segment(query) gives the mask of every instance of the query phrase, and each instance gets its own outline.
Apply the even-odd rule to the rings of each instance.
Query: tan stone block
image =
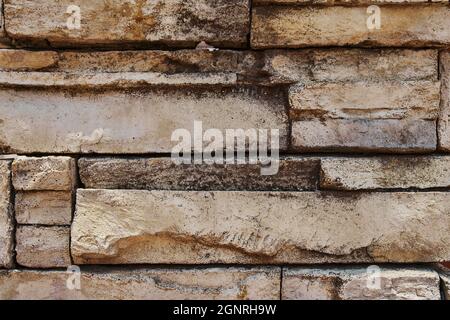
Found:
[[[237,268],[179,269],[129,269],[124,270],[107,268],[82,268],[80,276],[80,289],[68,290],[66,283],[72,284],[70,277],[77,276],[63,271],[26,271],[22,270],[6,271],[0,271],[0,298],[9,300],[13,299],[38,300],[47,299],[56,300],[72,300],[76,299],[101,300],[208,300],[216,299],[221,300],[278,300],[280,295],[280,278],[281,270],[277,268],[264,268],[260,267],[251,269]]]
[[[238,263],[242,264],[364,262],[418,262],[445,261],[449,259],[450,237],[449,194],[436,192],[424,193],[356,193],[268,192],[197,192],[110,190],[84,190],[78,189],[76,214],[72,225],[71,244],[72,254],[76,264],[134,264],[138,263],[165,264]]]
[[[29,191],[38,190],[69,191],[73,189],[76,182],[76,164],[74,159],[69,157],[60,157],[51,156],[47,157],[19,157],[15,159],[12,165],[12,177],[14,188],[17,190]]]
[[[17,192],[15,199],[15,209],[16,221],[20,224],[62,225],[70,225],[72,217],[72,192],[56,191],[38,191],[36,192]]]
[[[54,227],[32,226],[19,226],[16,231],[16,258],[19,265],[32,268],[42,268],[65,267],[69,266],[71,263],[70,250],[70,228],[66,227]]]
[[[13,266],[13,246],[14,248],[13,232],[14,228],[13,223],[13,217],[11,201],[10,165],[9,161],[0,160],[0,165],[0,268],[9,268]]]
[[[287,300],[440,300],[439,277],[437,273],[431,269],[383,267],[378,269],[358,268],[323,268],[288,268],[283,271],[282,299]],[[377,274],[372,273],[377,270]]]
[[[441,110],[438,123],[439,149],[440,151],[450,152],[450,51],[442,51],[440,58],[440,68],[441,66],[440,72],[442,80],[441,99]]]
[[[7,49],[3,50],[0,50],[0,70],[15,70],[22,71],[35,70],[39,70],[48,68],[52,67],[56,65],[58,61],[58,56],[56,52],[48,51],[36,51],[18,50]]]

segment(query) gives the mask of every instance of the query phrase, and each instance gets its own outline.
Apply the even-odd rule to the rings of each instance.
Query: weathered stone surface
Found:
[[[439,145],[439,149],[443,151],[450,152],[450,51],[443,51],[441,54],[440,72],[442,80],[441,99],[441,110],[438,125]]]
[[[261,176],[260,165],[206,165],[177,165],[169,158],[120,159],[116,158],[81,158],[78,163],[81,180],[85,188],[106,189],[191,190],[287,190],[315,190],[318,183],[319,159],[286,158],[281,160],[278,173],[271,176]]]
[[[70,229],[66,227],[19,226],[16,231],[16,254],[17,263],[22,266],[36,268],[42,268],[65,267],[71,265],[70,250]]]
[[[289,300],[440,300],[439,281],[439,276],[435,271],[421,268],[404,268],[382,267],[376,277],[372,272],[365,268],[335,268],[331,269],[325,268],[306,269],[296,268],[288,268],[283,271],[282,299]]]
[[[272,4],[283,5],[308,5],[312,4],[323,5],[336,5],[343,6],[347,5],[351,6],[358,5],[367,5],[374,4],[378,5],[387,4],[409,4],[407,5],[416,4],[421,4],[429,2],[440,3],[448,3],[449,0],[386,0],[253,0],[253,5],[268,5]]]
[[[329,158],[321,159],[321,188],[339,190],[343,190],[405,188],[418,188],[422,189],[444,187],[450,187],[450,157],[434,157],[430,156],[400,157],[355,158]]]
[[[0,70],[18,70],[22,71],[37,70],[45,69],[54,66],[58,60],[58,56],[56,52],[46,51],[33,51],[19,50],[5,49],[0,51]]]
[[[15,211],[16,221],[20,224],[62,225],[70,225],[72,217],[72,192],[56,191],[38,191],[36,192],[18,192],[15,197]]]
[[[408,118],[434,120],[438,118],[440,99],[440,82],[385,82],[369,83],[365,82],[349,83],[315,83],[307,85],[300,85],[291,87],[289,96],[291,108],[291,118],[296,119],[313,119],[318,117],[322,119],[401,119]]]
[[[51,156],[47,157],[19,157],[15,159],[12,165],[12,179],[15,190],[31,191],[35,190],[66,191],[72,190],[76,181],[76,164],[74,159],[69,157],[60,157]]]
[[[438,79],[438,52],[435,50],[410,50],[388,49],[338,49],[334,48],[325,50],[313,50],[313,64],[311,71],[313,80],[318,81],[355,81],[370,80],[374,81],[403,80],[407,81],[420,80],[430,80],[434,81]]]
[[[334,46],[357,45],[384,46],[421,46],[448,45],[450,41],[450,10],[448,6],[437,5],[433,6],[387,6],[382,9],[381,29],[369,30],[367,26],[367,7],[297,7],[267,6],[253,8],[251,44],[253,48],[297,48],[311,46]]]
[[[135,300],[208,300],[212,299],[227,300],[278,300],[280,293],[280,278],[281,270],[277,268],[254,268],[250,269],[238,268],[181,269],[129,269],[125,270],[106,268],[82,268],[80,276],[80,290],[69,290],[66,285],[73,276],[63,271],[0,271],[0,299],[23,299],[27,300],[56,299]]]
[[[5,37],[4,25],[3,10],[3,0],[1,0],[0,3],[0,42],[4,36]]]
[[[77,264],[164,263],[194,264],[203,263],[266,263],[377,262],[424,262],[449,260],[450,252],[450,195],[446,193],[366,193],[350,194],[346,193],[276,192],[199,192],[111,190],[84,190],[78,189],[76,213],[72,226],[71,241],[72,256]]]
[[[0,268],[10,268],[13,264],[13,248],[14,244],[13,237],[13,221],[10,194],[11,190],[10,175],[10,162],[2,160],[0,163]]]
[[[424,120],[396,120],[390,119],[386,120],[382,119],[378,120],[352,119],[335,119],[323,120],[313,120],[297,121],[292,123],[292,149],[296,151],[317,151],[321,152],[326,151],[372,152],[399,153],[413,153],[430,152],[436,150],[437,139],[436,134],[436,122]]]
[[[282,90],[275,88],[263,88],[259,89],[243,87],[244,88],[165,89],[92,92],[74,92],[42,90],[0,90],[0,117],[3,121],[0,131],[0,150],[19,153],[41,152],[50,153],[136,153],[171,152],[178,142],[171,142],[172,132],[177,129],[187,129],[193,135],[194,121],[202,121],[204,130],[211,128],[224,129],[280,129],[280,150],[286,150],[288,123],[284,102],[285,96]]]
[[[163,0],[154,1],[114,0],[105,2],[101,1],[80,0],[76,4],[80,8],[81,24],[79,29],[69,29],[67,22],[71,15],[66,13],[74,1],[66,0],[55,2],[49,1],[10,0],[5,3],[4,12],[9,36],[14,39],[29,41],[48,41],[52,46],[103,45],[160,45],[184,47],[194,47],[203,40],[212,45],[220,47],[242,47],[246,45],[249,28],[249,2],[245,0]]]
[[[444,297],[446,300],[450,300],[450,269],[442,269],[444,270],[440,270],[440,275],[442,288],[444,293]]]

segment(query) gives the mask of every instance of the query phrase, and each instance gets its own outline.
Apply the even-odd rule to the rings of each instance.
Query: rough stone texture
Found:
[[[450,195],[446,193],[366,193],[350,194],[346,193],[276,192],[192,192],[111,190],[78,190],[76,212],[72,226],[71,241],[72,256],[77,264],[164,263],[194,264],[203,263],[276,263],[367,262],[414,262],[447,261],[450,256]]]
[[[226,129],[280,129],[280,150],[286,150],[288,125],[283,92],[277,88],[241,88],[237,89],[229,88],[205,89],[171,89],[92,92],[41,91],[37,90],[0,90],[0,100],[5,102],[0,105],[0,118],[4,120],[0,130],[0,149],[10,153],[44,152],[49,153],[102,153],[119,154],[161,152],[170,152],[177,143],[171,141],[172,132],[177,129],[187,129],[193,134],[194,121],[202,121],[204,131],[209,128]]]
[[[387,4],[385,5],[396,4],[409,4],[407,5],[416,4],[421,4],[429,2],[440,3],[448,3],[449,0],[386,0],[253,0],[253,5],[268,5],[272,4],[283,5],[308,5],[312,4],[319,5],[336,5],[343,6],[347,5],[351,6],[358,5],[368,5],[373,4],[380,5]]]
[[[0,42],[5,36],[4,24],[3,11],[3,0],[1,0],[0,3]]]
[[[450,10],[449,6],[435,5],[433,6],[387,6],[382,9],[382,16],[381,29],[369,30],[366,23],[368,16],[366,7],[284,7],[280,6],[258,7],[253,9],[251,44],[253,48],[259,49],[266,48],[297,48],[309,46],[337,46],[354,45],[377,46],[421,46],[446,45],[450,44]]]
[[[442,80],[441,99],[441,111],[438,123],[439,149],[442,151],[450,152],[450,51],[442,51],[441,54],[440,72]]]
[[[321,159],[321,188],[339,190],[380,189],[414,188],[427,189],[427,188],[450,187],[450,157],[420,157],[416,156],[412,157],[398,157],[350,158],[331,158]]]
[[[331,119],[323,120],[318,119],[292,122],[292,150],[297,151],[313,151],[322,152],[329,151],[334,152],[338,151],[343,152],[369,152],[392,153],[419,153],[435,151],[437,143],[436,128],[436,121],[418,120],[407,120],[381,119],[377,120],[355,119]]]
[[[333,269],[323,268],[310,269],[290,268],[283,271],[282,299],[289,300],[440,300],[439,281],[439,276],[435,271],[426,269],[382,267],[379,274],[379,278],[375,278],[371,272],[364,268]],[[380,288],[373,286],[375,281],[379,281]]]
[[[208,300],[212,299],[225,300],[278,300],[280,293],[280,276],[281,270],[277,268],[254,268],[250,269],[238,268],[179,269],[131,269],[125,270],[106,268],[82,268],[80,279],[81,290],[68,290],[66,284],[71,275],[61,271],[0,271],[0,299],[23,299],[27,300],[54,299],[62,299],[139,300]]]
[[[16,221],[20,224],[62,225],[70,225],[72,217],[72,192],[56,191],[39,191],[37,192],[20,192],[16,194],[15,201],[15,211]]]
[[[441,282],[442,290],[443,288],[444,297],[446,300],[450,300],[450,269],[443,269],[438,273],[440,274]]]
[[[55,52],[47,51],[34,51],[18,50],[7,49],[3,50],[0,50],[0,70],[16,70],[21,71],[40,70],[52,67],[56,64],[58,60],[58,56]]]
[[[160,45],[182,47],[194,47],[203,40],[212,45],[222,47],[245,47],[249,30],[249,1],[245,0],[159,0],[155,1],[137,0],[125,0],[99,1],[81,0],[76,3],[81,8],[81,29],[71,30],[67,27],[67,20],[71,14],[65,14],[69,6],[74,4],[72,0],[52,1],[9,0],[5,4],[4,12],[7,23],[6,28],[10,38],[27,41],[48,41],[52,46],[103,45]]]
[[[42,268],[65,267],[69,266],[71,263],[70,252],[70,229],[66,227],[18,226],[16,233],[16,250],[17,254],[16,258],[19,265],[32,268]]]
[[[359,82],[357,83],[331,83],[327,84],[319,83],[291,87],[290,94],[291,116],[297,119],[312,119],[316,118],[327,119],[401,119],[408,118],[434,120],[438,118],[440,99],[440,82],[379,82],[375,83]]]
[[[81,158],[78,163],[81,180],[85,188],[106,189],[144,189],[183,190],[303,190],[315,190],[318,183],[319,159],[286,158],[281,160],[278,174],[270,176],[261,176],[261,165],[176,165],[170,158],[138,159],[94,158]]]
[[[19,157],[12,163],[12,179],[15,190],[30,191],[37,190],[64,191],[68,191],[72,190],[76,182],[76,166],[75,159],[68,157],[60,157],[51,156],[47,157]]]
[[[12,210],[10,202],[11,183],[10,182],[10,161],[0,161],[0,268],[10,268],[13,264],[13,248],[14,244],[13,237],[13,223]]]

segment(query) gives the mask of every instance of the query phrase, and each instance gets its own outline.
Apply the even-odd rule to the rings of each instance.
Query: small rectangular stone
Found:
[[[269,176],[261,176],[261,166],[248,164],[242,165],[209,165],[205,164],[199,165],[177,165],[169,158],[154,158],[130,159],[108,158],[81,158],[78,163],[81,180],[85,188],[104,189],[136,189],[191,190],[293,190],[315,190],[318,184],[319,164],[319,159],[295,158],[280,159],[278,174]]]
[[[79,190],[77,194],[76,211],[71,233],[71,251],[75,264],[190,264],[229,263],[252,264],[381,262],[401,263],[443,261],[450,260],[450,194],[445,192],[410,193],[286,192],[242,192],[218,191],[214,192],[119,190]]]
[[[394,157],[358,158],[327,158],[321,159],[321,179],[320,186],[324,189],[342,190],[397,189],[417,188],[421,189],[450,187],[450,157],[418,156],[398,156]]]
[[[60,225],[70,225],[72,217],[72,192],[58,191],[42,191],[32,192],[20,192],[16,193],[15,202],[15,213],[17,223],[22,224]]]
[[[288,268],[283,270],[282,300],[289,300],[440,300],[439,276],[434,270],[422,268],[380,267],[372,266],[367,268],[352,267],[344,268],[329,268],[325,267],[317,268]]]
[[[43,268],[66,267],[71,264],[70,249],[70,227],[54,227],[32,226],[18,226],[16,233],[16,258],[19,265],[32,268]]]
[[[14,245],[13,234],[14,230],[13,219],[13,215],[11,201],[11,190],[10,167],[11,163],[8,161],[2,160],[0,162],[0,268],[11,268],[13,265],[13,251]]]
[[[58,56],[56,52],[48,51],[32,51],[22,50],[4,49],[0,49],[0,70],[5,70],[9,71],[13,70],[18,71],[25,71],[40,70],[53,67],[58,63]]]
[[[70,275],[65,271],[34,271],[28,270],[0,271],[0,300],[79,300],[221,300],[278,300],[280,295],[281,268],[270,268],[266,267],[250,268],[162,269],[136,268],[129,269],[105,268],[97,267],[95,268],[82,268],[80,275],[80,288],[71,290],[67,286],[71,275],[75,280],[76,274]]]
[[[40,191],[44,190],[55,191],[69,191],[73,189],[76,182],[76,164],[74,159],[69,157],[60,157],[50,156],[48,157],[19,157],[12,163],[12,178],[14,187],[16,190],[27,191]]]
[[[289,96],[291,111],[291,118],[295,120],[320,118],[327,119],[417,119],[436,120],[438,116],[440,103],[440,82],[430,82],[426,81],[416,82],[410,81],[406,82],[382,82],[370,83],[366,82],[338,83],[315,83],[290,87]]]
[[[382,119],[378,120],[354,119],[331,119],[323,120],[318,119],[292,122],[292,143],[291,147],[293,151],[324,152],[367,152],[390,153],[422,153],[435,151],[437,143],[436,130],[436,121],[418,120],[394,120],[390,119],[386,120]]]
[[[316,6],[312,7],[265,6],[253,8],[251,44],[254,49],[315,47],[326,46],[343,46],[356,45],[392,47],[399,46],[424,47],[435,46],[444,46],[450,44],[450,7],[441,5],[408,6],[386,6],[381,9],[381,25],[380,29],[369,30],[367,23],[368,15],[366,6],[358,7],[329,6],[325,7]]]
[[[0,117],[3,121],[0,131],[0,149],[7,153],[95,153],[118,154],[168,153],[180,142],[172,140],[172,135],[176,129],[186,129],[193,137],[195,121],[202,122],[203,132],[210,128],[219,129],[224,135],[226,129],[278,129],[280,134],[280,150],[287,150],[288,119],[285,106],[285,92],[279,88],[257,88],[253,87],[225,88],[211,87],[207,88],[166,88],[137,90],[91,91],[73,92],[69,94],[63,90],[13,90],[8,89],[0,90]]]
[[[227,47],[240,48],[246,46],[249,29],[249,0],[198,0],[194,2],[182,0],[163,0],[149,1],[119,0],[102,1],[80,0],[75,3],[70,0],[64,0],[56,2],[52,0],[37,1],[21,0],[11,0],[5,3],[4,14],[7,21],[7,32],[10,37],[17,40],[34,42],[45,41],[54,47],[97,46],[132,47],[158,46],[181,47],[195,47],[201,40],[217,47]],[[74,9],[70,10],[72,5],[76,5],[80,11],[80,27],[68,25],[68,19],[75,16]]]
[[[440,72],[442,81],[441,96],[442,104],[438,124],[439,150],[447,152],[450,152],[450,51],[442,51],[440,58]]]

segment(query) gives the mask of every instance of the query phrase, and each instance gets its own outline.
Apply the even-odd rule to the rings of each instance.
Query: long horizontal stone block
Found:
[[[397,156],[395,157],[350,158],[327,158],[321,159],[321,180],[320,185],[323,189],[346,190],[351,190],[390,189],[396,189],[419,188],[421,189],[450,187],[450,157],[417,156],[411,157],[401,157]]]
[[[442,80],[441,99],[442,102],[440,115],[438,123],[439,148],[441,151],[450,152],[450,51],[442,51],[440,57],[440,72]]]
[[[143,269],[145,268],[123,270],[111,268],[100,268],[82,268],[78,278],[78,274],[71,274],[64,271],[25,271],[21,270],[7,271],[0,271],[0,298],[11,300],[41,300],[45,299],[58,300],[166,300],[208,300],[212,299],[225,300],[278,300],[280,293],[280,268],[254,268],[250,269],[240,268],[179,269]]]
[[[166,89],[145,90],[69,92],[61,90],[0,90],[0,118],[2,122],[0,129],[0,150],[7,153],[99,153],[120,154],[161,152],[170,153],[177,143],[170,140],[175,129],[186,129],[194,136],[194,121],[202,121],[204,131],[210,128],[221,129],[225,135],[225,129],[280,129],[280,150],[286,149],[287,142],[288,122],[284,101],[285,96],[282,90],[277,88],[246,88]]]
[[[78,163],[81,180],[85,188],[104,189],[120,189],[197,190],[291,190],[315,190],[318,184],[319,166],[319,159],[288,158],[280,160],[278,173],[270,176],[262,176],[260,165],[206,165],[177,165],[169,158],[147,158],[131,159],[109,158],[81,158]]]
[[[13,251],[14,245],[13,232],[14,228],[13,221],[13,215],[11,201],[11,183],[10,174],[11,176],[10,168],[11,162],[3,160],[0,163],[0,268],[9,268],[13,266]]]
[[[57,64],[58,60],[58,53],[51,51],[33,51],[21,50],[5,49],[0,51],[0,70],[5,70],[9,71],[13,70],[18,71],[25,71],[40,70],[49,68],[53,67]]]
[[[199,0],[193,1],[175,0],[140,1],[128,0],[96,1],[82,0],[75,3],[69,0],[55,2],[46,0],[37,1],[19,0],[11,0],[5,3],[4,12],[7,23],[6,30],[11,38],[24,41],[48,41],[52,47],[97,46],[138,46],[161,45],[175,47],[194,47],[203,40],[214,46],[240,48],[246,45],[249,28],[249,2],[245,0]],[[77,20],[81,21],[78,26]]]
[[[439,277],[436,271],[430,269],[416,268],[410,268],[380,267],[372,266],[368,268],[311,268],[288,268],[283,271],[282,299],[289,300],[440,300]]]
[[[185,264],[220,263],[276,263],[415,262],[446,261],[450,256],[450,194],[437,192],[427,193],[366,193],[350,194],[346,193],[282,192],[199,192],[108,190],[79,190],[77,194],[76,211],[71,234],[71,251],[75,264],[119,264],[162,263]]]
[[[347,6],[364,5],[368,5],[373,4],[378,5],[405,4],[403,5],[419,4],[423,4],[428,2],[439,3],[447,3],[450,1],[448,0],[388,0],[253,0],[253,5],[269,5],[273,4],[280,5],[312,5],[310,4],[319,5],[331,5]]]
[[[401,119],[407,118],[433,120],[438,118],[440,102],[440,82],[425,82],[383,82],[369,83],[365,82],[351,83],[316,83],[291,87],[289,96],[291,108],[291,116],[295,119],[313,119],[318,117],[322,119]]]
[[[291,147],[294,151],[321,152],[334,152],[339,151],[344,152],[367,152],[390,153],[422,153],[435,151],[437,146],[436,125],[436,121],[418,120],[413,120],[377,119],[373,120],[361,119],[314,119],[310,120],[296,121],[292,123],[292,143]]]
[[[253,9],[251,44],[254,49],[281,48],[293,48],[327,46],[343,46],[354,45],[377,46],[412,46],[416,47],[427,46],[447,46],[450,42],[450,10],[448,6],[439,5],[425,6],[386,6],[381,9],[381,25],[379,29],[368,30],[367,21],[370,16],[367,12],[367,7],[294,7],[272,6],[257,7]]]

